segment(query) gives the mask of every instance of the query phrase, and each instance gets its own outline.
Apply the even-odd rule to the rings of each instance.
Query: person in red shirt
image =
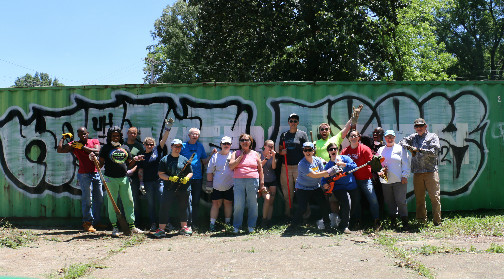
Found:
[[[83,219],[83,227],[86,232],[96,232],[96,230],[93,226],[94,223],[95,227],[101,220],[101,209],[103,202],[103,192],[101,180],[94,163],[89,158],[89,153],[94,152],[99,152],[100,146],[98,139],[88,139],[89,134],[86,127],[80,127],[77,131],[77,136],[79,137],[79,141],[73,141],[67,144],[63,145],[64,140],[67,136],[63,136],[59,142],[57,149],[57,153],[67,153],[72,152],[79,161],[79,168],[77,176],[77,182],[82,191],[81,204]]]
[[[356,179],[358,187],[367,199],[369,203],[372,217],[374,221],[374,229],[380,229],[379,210],[379,206],[376,194],[373,187],[372,180],[371,166],[366,166],[353,173]],[[371,160],[373,156],[371,149],[367,146],[361,143],[360,142],[361,135],[358,131],[352,130],[349,135],[350,146],[344,149],[341,154],[349,156],[358,166],[363,165]],[[355,216],[361,216],[360,211],[360,203],[354,207],[352,203],[352,210],[355,210]],[[358,226],[358,224],[354,224],[354,226]]]

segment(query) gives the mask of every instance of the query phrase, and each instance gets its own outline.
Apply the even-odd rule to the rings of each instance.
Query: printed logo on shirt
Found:
[[[128,155],[127,151],[122,148],[117,148],[119,149],[115,149],[110,152],[109,157],[113,162],[120,164],[125,163],[128,157]]]
[[[312,167],[311,170],[314,172],[319,172],[319,170],[318,166],[314,166],[316,167]]]

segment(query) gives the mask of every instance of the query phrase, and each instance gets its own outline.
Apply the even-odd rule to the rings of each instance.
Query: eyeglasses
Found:
[[[298,123],[298,120],[289,120],[289,123]]]
[[[154,144],[152,143],[147,143],[143,145],[147,146],[154,146]]]
[[[336,151],[338,149],[336,148],[330,148],[326,149],[330,152],[332,151]]]
[[[426,126],[424,125],[414,125],[414,128],[420,128]]]
[[[241,139],[238,141],[243,142],[248,142],[251,140],[249,139]]]
[[[351,135],[350,138],[358,138],[360,136],[356,135]]]
[[[314,150],[312,149],[303,149],[303,152],[311,152]]]
[[[225,142],[226,143],[222,143],[222,145],[231,145],[231,143]]]
[[[329,131],[329,128],[320,128],[320,131]]]
[[[267,147],[271,149],[275,148],[273,147],[275,146],[264,146]]]

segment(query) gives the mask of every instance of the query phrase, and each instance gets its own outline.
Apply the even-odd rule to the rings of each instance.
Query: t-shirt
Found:
[[[312,163],[308,162],[305,157],[299,162],[298,167],[298,175],[295,186],[296,189],[311,190],[317,189],[321,186],[320,181],[321,183],[321,178],[313,178],[308,176],[309,173],[313,171],[313,172],[318,173],[324,170],[324,167],[321,158],[314,156],[313,157]]]
[[[359,143],[359,145],[354,149],[349,146],[342,151],[341,155],[347,155],[359,166],[360,166],[368,162],[372,159],[372,152],[370,148],[363,144]],[[362,168],[358,170],[353,173],[357,180],[364,180],[371,179],[372,176],[371,171],[371,166],[367,166]]]
[[[234,172],[233,177],[236,178],[259,178],[258,165],[257,158],[258,160],[258,155],[256,151],[250,149],[250,153],[244,154],[239,164],[234,168]],[[237,150],[236,152],[235,159],[239,157],[242,152],[241,150]]]
[[[231,152],[226,155],[222,155],[216,152],[210,159],[208,164],[207,173],[213,173],[213,188],[220,191],[226,191],[232,188],[234,183],[233,178],[233,170],[230,169],[229,165],[229,161],[231,157]]]
[[[192,172],[192,168],[190,163],[181,174],[180,172],[184,167],[184,166],[188,160],[187,158],[181,155],[177,157],[174,157],[170,154],[165,156],[160,160],[158,170],[159,172],[163,172],[169,176],[173,176],[177,175],[181,178],[185,177],[188,174]],[[171,188],[174,183],[168,180],[163,180],[164,186]],[[190,183],[187,183],[185,187],[186,190]]]
[[[132,157],[136,156],[144,152],[145,152],[144,145],[135,139],[135,141],[133,144],[129,144],[126,142],[125,144],[130,150]],[[136,170],[131,177],[133,179],[138,179],[138,173]]]
[[[298,165],[299,161],[304,158],[303,149],[303,143],[307,142],[308,140],[307,134],[303,131],[297,129],[296,133],[292,133],[289,131],[282,133],[280,137],[280,146],[282,146],[285,141],[285,146],[287,150],[287,165]]]
[[[203,178],[202,173],[202,167],[201,160],[207,158],[207,155],[203,146],[198,140],[195,144],[191,144],[188,142],[183,143],[183,146],[180,155],[181,155],[187,158],[190,158],[193,153],[195,153],[195,155],[191,163],[193,171],[193,175],[192,179],[201,179]]]
[[[275,182],[276,180],[276,176],[275,171],[272,167],[273,160],[277,158],[272,157],[271,158],[267,160],[265,164],[263,166],[264,181],[265,183],[270,182]],[[265,159],[265,157],[261,152],[261,161]]]
[[[336,144],[336,146],[340,146],[343,141],[343,139],[341,136],[341,130],[339,133],[332,137],[326,140],[320,139],[315,142],[316,150],[316,151],[315,155],[321,158],[325,161],[327,162],[331,159],[327,150],[328,145],[332,143]]]
[[[105,164],[104,163],[105,171],[105,176],[116,178],[126,177],[127,167],[127,163],[128,159],[132,159],[129,148],[125,144],[119,147],[115,147],[110,144],[105,144],[100,150],[99,154],[100,158],[104,158]]]
[[[357,188],[356,180],[352,172],[334,181],[334,186],[333,190],[352,190]],[[345,155],[338,155],[335,160],[343,162],[347,165],[343,168],[343,172],[348,172],[355,168],[357,165],[353,162],[351,158]],[[333,176],[328,178],[322,178],[321,183],[322,185],[331,183]],[[337,164],[333,161],[329,161],[325,166],[325,171]]]
[[[89,159],[89,154],[84,151],[85,150],[73,148],[73,154],[78,158],[79,162],[79,168],[78,173],[92,173],[97,172],[96,166],[95,166],[94,162]],[[95,148],[95,146],[99,146],[100,144],[98,139],[88,139],[85,145],[83,145],[89,148]],[[75,141],[73,141],[69,143],[71,144]]]
[[[143,181],[155,181],[159,179],[158,173],[158,169],[159,163],[162,157],[163,149],[158,145],[151,151],[153,152],[147,153],[143,152],[138,155],[144,155],[144,160],[137,162],[137,167],[143,169]]]

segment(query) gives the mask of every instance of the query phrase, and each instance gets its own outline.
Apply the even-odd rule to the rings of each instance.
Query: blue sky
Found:
[[[144,59],[147,53],[146,47],[154,43],[150,33],[154,28],[154,23],[161,15],[164,8],[173,4],[176,0],[148,0],[136,1],[130,0],[118,1],[114,0],[98,1],[94,0],[82,1],[55,0],[45,1],[25,0],[1,1],[0,6],[2,13],[0,17],[0,88],[11,87],[14,83],[15,79],[28,73],[34,75],[36,71],[48,73],[51,78],[55,77],[65,85],[106,85],[143,83]]]

